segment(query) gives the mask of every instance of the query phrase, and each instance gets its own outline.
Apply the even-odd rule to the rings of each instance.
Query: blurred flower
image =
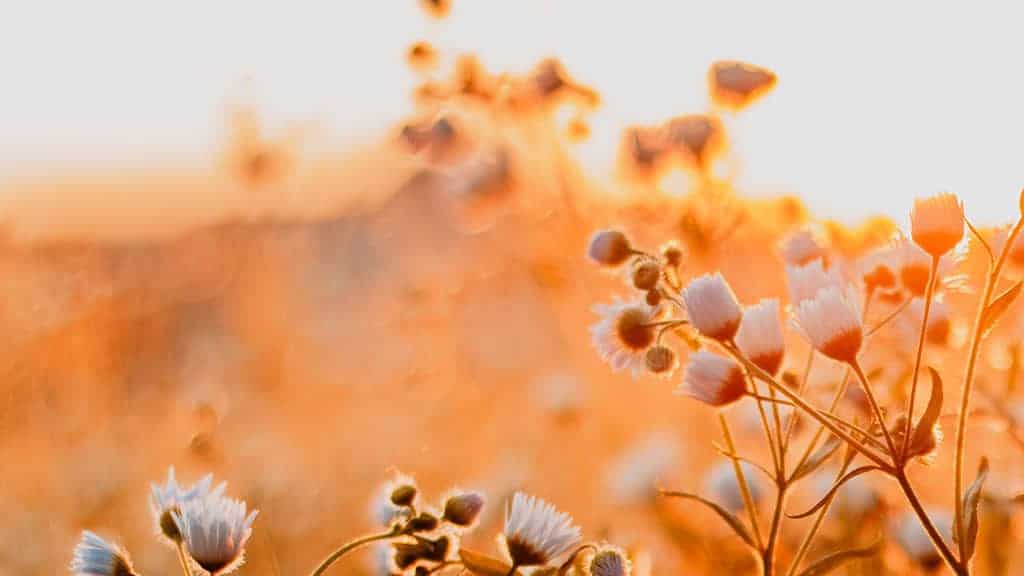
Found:
[[[873,250],[860,261],[859,265],[862,281],[867,292],[882,291],[889,291],[896,287],[898,264],[891,249],[883,249],[881,250]]]
[[[657,495],[657,483],[663,475],[675,468],[679,462],[680,446],[668,433],[654,433],[633,446],[611,462],[607,475],[607,484],[612,497],[621,505],[644,503]]]
[[[592,341],[601,358],[617,372],[629,368],[635,377],[642,373],[645,368],[644,356],[646,351],[655,341],[656,329],[652,324],[656,319],[657,310],[644,303],[618,300],[610,305],[598,305],[593,308],[602,318],[590,328]]]
[[[513,565],[520,567],[537,566],[545,565],[574,548],[581,541],[581,533],[579,528],[573,525],[571,517],[567,514],[556,510],[552,505],[537,497],[516,492],[507,508],[503,534],[506,550]]]
[[[934,570],[941,566],[943,561],[927,534],[916,515],[907,512],[898,519],[895,529],[895,539],[907,554],[911,560],[926,570]],[[953,515],[945,510],[927,510],[928,515],[939,532],[947,542],[952,541],[953,525]]]
[[[801,229],[787,236],[780,245],[781,254],[786,264],[793,266],[803,266],[814,260],[820,260],[824,262],[827,255],[827,249],[819,243],[812,232],[807,229]]]
[[[591,576],[629,576],[631,569],[631,564],[624,551],[614,546],[602,546],[590,561],[589,572]]]
[[[779,312],[779,302],[775,299],[765,299],[755,305],[746,307],[743,313],[743,317],[735,339],[737,345],[744,355],[756,365],[772,375],[776,375],[782,364],[785,350],[785,344]]]
[[[912,236],[915,243],[936,259],[953,249],[963,237],[964,231],[963,206],[956,196],[950,193],[942,193],[926,198],[916,199],[911,213]]]
[[[806,300],[813,299],[820,290],[832,286],[837,286],[842,283],[842,279],[837,268],[833,266],[826,270],[822,261],[817,259],[800,266],[786,265],[787,286],[791,303],[794,307]]]
[[[185,503],[173,513],[174,519],[189,555],[199,566],[214,576],[226,575],[238,568],[244,561],[244,547],[252,532],[251,526],[258,512],[254,510],[247,514],[247,508],[244,502],[225,497],[218,494],[210,494],[202,498],[195,499]]]
[[[709,70],[708,79],[709,87],[713,101],[718,105],[735,110],[743,109],[775,86],[777,79],[776,75],[768,69],[740,61],[728,60],[715,62]]]
[[[899,260],[899,275],[901,283],[905,289],[915,296],[924,296],[927,288],[931,262],[929,256],[920,247],[906,239],[900,239],[895,246]]]
[[[735,336],[740,325],[743,312],[731,288],[720,273],[702,275],[691,281],[683,290],[682,295],[690,322],[701,334],[709,338],[721,341],[729,341]]]
[[[944,346],[948,344],[951,331],[951,317],[948,305],[942,299],[934,299],[931,304],[926,332],[927,342],[939,346]],[[907,341],[915,342],[920,331],[924,313],[924,299],[915,297],[901,316],[900,327],[902,333],[911,338]]]
[[[588,256],[598,264],[616,267],[622,264],[633,255],[633,250],[627,237],[620,231],[612,229],[598,231],[591,238],[588,249]]]
[[[741,489],[736,477],[732,461],[723,460],[710,469],[705,479],[705,489],[710,498],[728,510],[735,512],[742,510],[745,505]],[[739,462],[752,499],[756,505],[765,495],[764,483],[759,476],[760,472],[752,465],[746,462]]]
[[[186,503],[198,499],[204,498],[209,495],[220,496],[226,487],[226,483],[222,483],[211,491],[213,478],[212,474],[207,474],[187,489],[177,483],[173,466],[169,468],[167,480],[163,485],[151,484],[150,506],[157,528],[157,533],[165,541],[175,546],[181,542],[182,537],[174,520],[173,513]]]
[[[705,169],[711,160],[725,148],[725,140],[724,129],[719,119],[711,116],[698,114],[692,114],[671,119],[664,125],[664,142],[672,149],[682,153],[682,157],[699,169]]]
[[[860,350],[863,338],[863,328],[861,323],[860,312],[854,291],[848,287],[846,291],[835,286],[820,290],[815,298],[801,302],[796,310],[796,321],[809,342],[821,353],[838,361],[849,363],[854,363]]]
[[[91,531],[83,531],[79,542],[75,547],[70,569],[75,576],[134,576],[135,572],[129,557],[125,551],[117,546],[108,542]]]
[[[716,407],[728,405],[740,399],[747,393],[745,377],[742,368],[733,360],[705,350],[700,350],[690,355],[682,383],[675,390],[676,395],[687,396]]]
[[[551,415],[562,418],[570,418],[577,414],[584,404],[586,397],[586,390],[576,375],[568,372],[555,372],[544,376],[538,379],[535,384],[536,393],[541,398],[541,404]]]

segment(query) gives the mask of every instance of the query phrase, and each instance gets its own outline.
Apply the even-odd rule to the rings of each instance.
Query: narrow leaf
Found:
[[[989,471],[989,461],[983,457],[980,464],[978,474],[975,480],[968,488],[964,496],[962,516],[966,524],[965,528],[965,559],[969,560],[973,555],[979,526],[977,517],[982,488]]]
[[[460,559],[467,570],[476,576],[507,576],[512,567],[501,560],[479,553],[464,548],[460,548],[459,553]]]
[[[761,472],[775,484],[776,479],[773,473],[760,464],[748,458],[740,456],[730,452],[725,448],[716,442],[712,442],[712,445],[719,454],[731,460],[736,460],[748,464]]]
[[[808,517],[824,506],[828,504],[841,486],[848,481],[858,476],[873,470],[881,470],[880,466],[871,465],[867,465],[855,469],[842,476],[814,506],[805,512],[795,515],[787,514],[787,518],[798,519]]]
[[[803,571],[799,573],[799,576],[822,576],[829,573],[837,568],[850,561],[857,559],[867,558],[875,555],[880,550],[881,540],[879,540],[867,547],[840,551],[825,557],[817,561]]]
[[[914,448],[928,446],[932,443],[933,430],[941,415],[943,400],[943,382],[937,371],[929,366],[932,382],[932,386],[929,401],[925,411],[912,433],[908,450],[908,455],[915,455]]]
[[[798,480],[812,473],[833,455],[842,444],[842,442],[837,436],[831,435],[825,444],[799,466],[793,473],[789,481],[792,482]]]
[[[718,504],[695,494],[678,491],[662,491],[662,495],[669,497],[683,498],[698,501],[711,509],[723,519],[744,542],[752,548],[756,550],[758,548],[745,525],[733,514]]]
[[[994,299],[983,312],[980,322],[980,333],[982,338],[986,338],[993,328],[998,319],[1007,311],[1018,296],[1021,291],[1023,281],[1019,281]]]

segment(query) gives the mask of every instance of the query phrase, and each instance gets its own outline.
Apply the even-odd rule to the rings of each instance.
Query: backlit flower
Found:
[[[786,264],[794,266],[803,266],[814,260],[824,260],[827,255],[827,250],[817,240],[812,232],[806,229],[801,229],[787,236],[780,245],[781,254]]]
[[[687,396],[716,407],[728,405],[740,399],[747,393],[745,377],[741,366],[731,359],[705,350],[700,350],[690,355],[682,383],[675,390],[676,395]]]
[[[134,576],[135,574],[132,564],[126,552],[118,546],[112,544],[90,531],[83,531],[79,542],[75,547],[70,569],[75,576]]]
[[[777,299],[766,299],[753,306],[749,306],[744,310],[743,317],[735,339],[737,345],[743,354],[756,365],[772,375],[776,374],[781,366],[784,357],[785,343],[779,313],[779,304]]]
[[[773,88],[776,83],[776,75],[768,69],[739,61],[730,60],[715,62],[709,71],[708,78],[709,87],[712,98],[716,104],[735,110],[742,109]]]
[[[820,290],[832,286],[837,286],[842,283],[842,279],[837,268],[833,266],[826,270],[821,260],[814,260],[801,266],[786,265],[787,286],[790,298],[790,303],[794,306],[805,300],[813,299]]]
[[[951,332],[951,320],[949,308],[945,301],[940,299],[932,300],[926,331],[926,338],[929,343],[941,346],[948,344]],[[910,337],[910,342],[916,342],[922,323],[924,311],[924,299],[915,297],[910,303],[902,316],[900,326],[901,332]]]
[[[645,352],[654,344],[656,337],[656,328],[650,324],[656,320],[657,309],[641,302],[617,301],[610,305],[597,305],[594,309],[602,318],[590,328],[593,345],[601,357],[616,372],[629,368],[635,376],[643,373],[645,366]]]
[[[245,502],[218,495],[211,494],[203,498],[193,500],[182,505],[173,515],[189,556],[202,568],[214,576],[226,575],[238,568],[244,561],[244,547],[252,532],[252,524],[257,514],[255,510],[247,514],[247,508]]]
[[[150,507],[160,536],[176,546],[182,539],[173,518],[173,512],[188,502],[205,497],[210,494],[221,495],[227,485],[222,483],[211,491],[213,478],[212,474],[207,474],[187,489],[177,483],[173,466],[168,471],[168,479],[163,485],[151,484]]]
[[[691,281],[681,293],[685,303],[687,314],[692,325],[705,337],[721,341],[729,341],[735,336],[739,328],[743,312],[731,288],[720,273],[702,275]]]
[[[558,511],[552,505],[537,497],[516,492],[507,508],[503,533],[506,550],[514,566],[524,567],[545,565],[573,549],[581,541],[581,530],[573,524],[572,519],[568,514]]]
[[[860,350],[863,338],[863,329],[855,294],[852,289],[842,290],[838,287],[829,287],[818,292],[815,298],[801,302],[796,309],[796,320],[800,329],[814,348],[823,354],[838,361],[850,363],[854,362]]]
[[[950,193],[942,193],[928,198],[916,198],[911,214],[912,237],[915,243],[933,257],[937,258],[951,251],[963,238],[964,228],[963,206],[955,195]]]

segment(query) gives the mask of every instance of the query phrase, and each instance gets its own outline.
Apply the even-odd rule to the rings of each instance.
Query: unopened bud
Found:
[[[173,517],[175,510],[173,507],[162,512],[159,519],[159,525],[162,535],[178,545],[182,540],[182,535]]]
[[[602,230],[595,234],[591,240],[588,250],[589,257],[598,263],[605,266],[618,266],[625,262],[633,253],[629,240],[622,232],[615,230]]]
[[[655,288],[661,276],[661,267],[657,262],[650,260],[646,260],[635,266],[633,271],[632,280],[635,287],[641,290],[650,290]]]
[[[439,519],[431,514],[424,512],[414,518],[410,519],[407,526],[408,529],[413,532],[428,532],[436,529],[439,524]]]
[[[650,306],[653,307],[657,306],[661,301],[663,297],[661,292],[656,289],[652,289],[647,292],[645,298],[646,303]]]
[[[470,526],[477,520],[484,505],[484,499],[480,494],[469,492],[450,496],[445,503],[443,516],[443,520],[457,526]]]
[[[417,496],[418,491],[415,485],[409,484],[403,484],[398,486],[391,492],[390,499],[393,504],[400,507],[407,507],[413,504]]]
[[[645,364],[649,371],[655,374],[668,374],[674,371],[678,364],[677,356],[672,349],[662,345],[658,345],[648,349],[645,355]]]
[[[680,267],[682,264],[684,254],[682,249],[676,242],[671,242],[662,247],[662,255],[665,259],[668,265],[674,267]]]

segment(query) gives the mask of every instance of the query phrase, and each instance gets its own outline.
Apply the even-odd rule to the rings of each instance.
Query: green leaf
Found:
[[[758,547],[745,525],[733,514],[718,504],[695,494],[678,491],[662,491],[662,496],[680,498],[695,500],[703,504],[712,510],[722,518],[747,545],[757,551]]]
[[[464,567],[470,572],[476,576],[507,576],[511,569],[510,565],[501,560],[479,553],[464,548],[460,548],[459,555]]]
[[[848,481],[858,476],[873,470],[881,470],[880,466],[872,465],[867,465],[855,469],[849,472],[836,481],[826,494],[811,508],[805,512],[795,515],[787,514],[787,518],[798,519],[807,517],[813,514],[818,510],[829,503],[840,487]]]
[[[941,415],[943,400],[943,383],[941,377],[934,368],[928,367],[932,380],[932,386],[929,401],[925,411],[912,433],[908,449],[908,456],[918,455],[914,447],[927,447],[933,444],[933,434],[935,426]]]
[[[982,339],[986,338],[994,327],[997,321],[1010,307],[1021,292],[1023,281],[1018,282],[998,296],[987,306],[982,315],[980,322],[980,333]]]
[[[982,488],[989,471],[989,464],[988,459],[983,457],[981,461],[976,479],[967,489],[964,496],[962,516],[966,524],[964,528],[965,532],[965,561],[970,559],[973,555],[979,526],[977,517]]]
[[[812,473],[833,455],[842,444],[842,441],[837,436],[831,435],[826,443],[800,465],[793,473],[789,481],[794,482]]]
[[[875,555],[879,550],[881,546],[881,540],[879,540],[867,547],[840,551],[825,557],[817,561],[803,571],[799,573],[799,576],[822,576],[840,567],[847,562],[857,559],[867,558]]]

